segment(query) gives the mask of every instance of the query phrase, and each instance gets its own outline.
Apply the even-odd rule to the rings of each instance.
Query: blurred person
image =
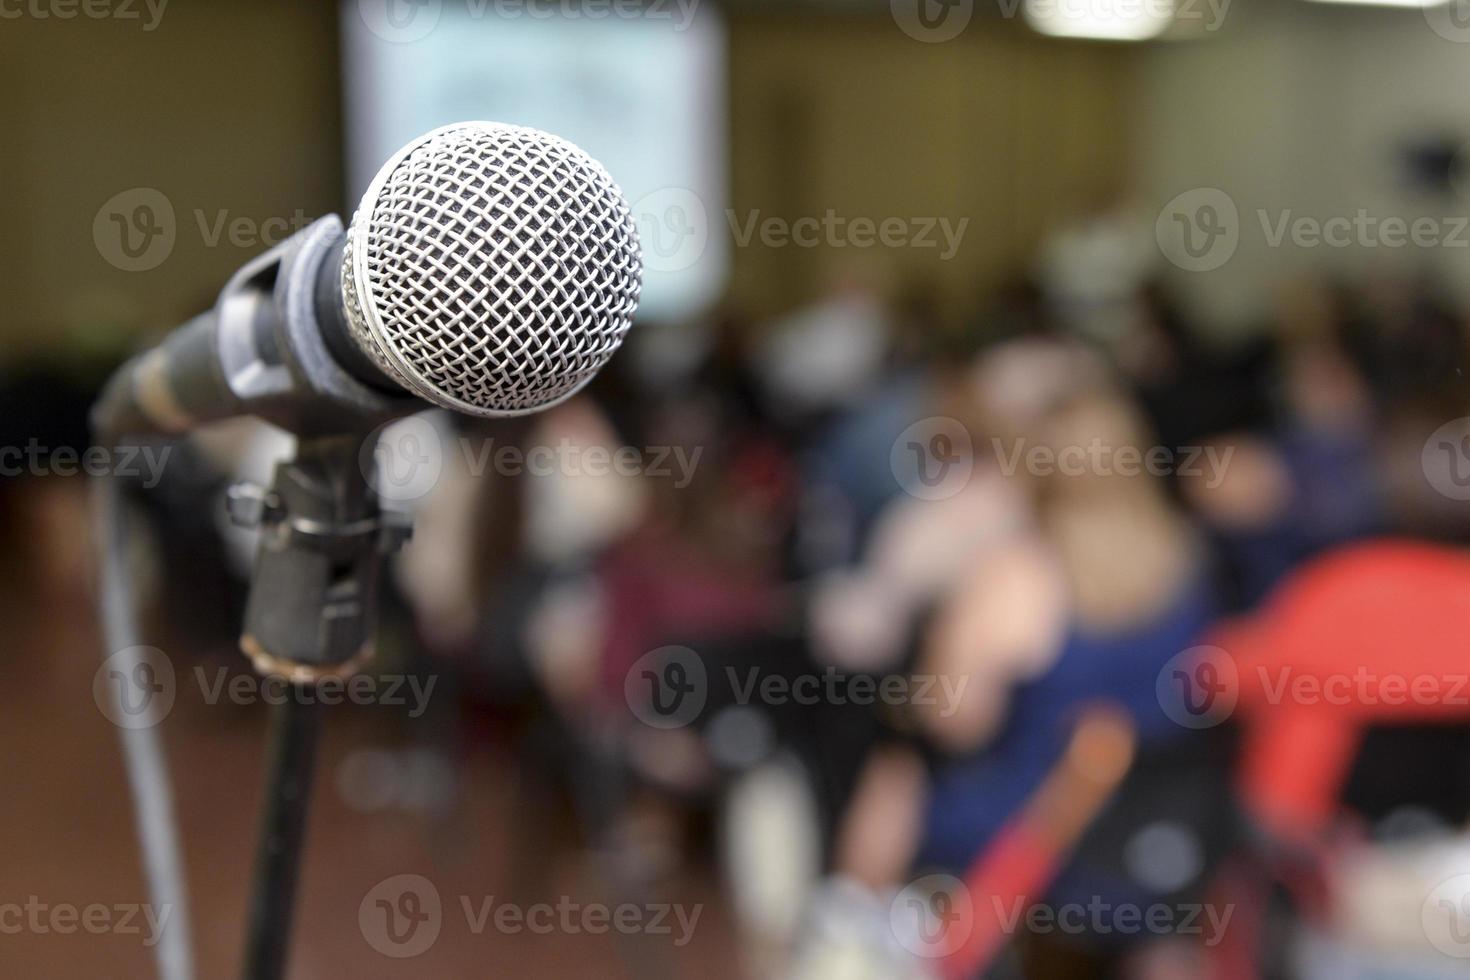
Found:
[[[632,691],[626,682],[644,655],[675,643],[733,636],[770,628],[778,612],[777,586],[793,491],[790,464],[782,448],[756,425],[734,426],[718,393],[697,382],[641,395],[631,416],[633,429],[644,442],[644,463],[657,451],[660,466],[609,481],[568,475],[537,487],[527,505],[528,528],[549,545],[579,527],[574,546],[538,549],[550,572],[534,595],[520,595],[516,634],[540,689],[578,747],[573,789],[586,816],[603,824],[596,837],[616,841],[623,862],[643,881],[666,873],[687,857],[682,843],[686,805],[712,792],[717,766],[694,731],[649,728],[630,713]],[[585,403],[582,436],[615,451],[626,447],[612,430],[598,424]],[[636,507],[610,507],[610,497],[636,497]]]
[[[1470,515],[1460,500],[1440,489],[1458,486],[1458,469],[1467,459],[1452,420],[1463,419],[1470,410],[1466,384],[1470,319],[1450,309],[1424,277],[1369,276],[1363,287],[1356,345],[1381,418],[1376,464],[1383,495],[1386,524],[1393,530],[1435,540],[1459,543],[1470,542]],[[1448,424],[1453,431],[1447,436],[1439,430]]]
[[[1359,308],[1353,317],[1349,343],[1381,411],[1390,411],[1396,406],[1463,396],[1467,361],[1467,339],[1464,324],[1426,275],[1401,276],[1384,273],[1367,274],[1357,292]]]
[[[1034,276],[1018,275],[1007,278],[983,299],[979,313],[966,331],[967,338],[974,346],[966,351],[967,359],[975,357],[983,344],[996,344],[1019,339],[1052,335],[1056,333],[1054,320],[1045,303],[1045,297],[1041,286]]]
[[[1110,350],[1129,344],[1142,316],[1139,301],[1141,287],[1150,280],[1161,263],[1149,222],[1137,205],[1118,192],[1099,193],[1087,208],[1052,233],[1043,244],[1037,262],[1037,277],[1051,313],[1066,332]]]
[[[602,657],[602,676],[610,696],[622,701],[623,679],[635,659],[673,635],[696,631],[714,634],[759,624],[771,615],[793,492],[791,464],[777,444],[752,432],[730,434],[714,429],[714,420],[695,399],[663,405],[658,422],[647,430],[654,444],[675,447],[686,459],[697,460],[687,484],[676,486],[672,480],[651,479],[652,499],[643,520],[604,554],[598,566],[611,616]]]
[[[94,391],[106,373],[94,364],[48,358],[32,358],[9,366],[0,376],[0,446],[6,450],[0,466],[0,512],[4,517],[0,540],[4,547],[6,578],[35,602],[65,606],[89,599],[92,574],[92,548],[87,524],[86,477],[80,473],[81,454],[89,447],[87,413]],[[62,475],[55,461],[69,458],[70,475]]]
[[[1215,611],[1212,587],[1197,537],[1155,477],[1101,472],[1018,476],[1035,508],[1035,531],[973,554],[937,597],[909,672],[969,679],[956,711],[917,708],[905,728],[912,733],[877,750],[865,770],[836,844],[834,877],[813,911],[828,940],[798,954],[798,974],[819,977],[858,947],[903,962],[888,930],[888,899],[914,872],[941,870],[962,876],[1036,793],[1062,757],[1080,708],[1101,700],[1123,712],[1145,743],[1168,743],[1182,737],[1157,700],[1155,684],[1161,666],[1200,636]],[[976,401],[989,407],[989,431],[1023,437],[1052,451],[1097,440],[1110,447],[1144,449],[1149,439],[1136,407],[1120,394],[1097,362],[1070,345],[1043,342],[1039,347],[1004,346],[983,359]],[[1149,888],[1082,864],[1067,868],[1046,894],[1054,902],[1095,894],[1148,904]],[[835,908],[846,908],[846,930],[831,921]]]
[[[1106,379],[1106,366],[1082,345],[1041,339],[1015,342],[995,349],[972,368],[942,371],[934,397],[922,411],[957,420],[970,432],[986,432],[989,443],[970,438],[970,475],[955,493],[937,500],[910,494],[897,494],[875,523],[861,561],[851,569],[819,578],[813,591],[811,633],[821,659],[853,668],[889,668],[897,664],[909,632],[920,618],[952,588],[965,569],[1000,547],[1035,534],[1034,479],[1024,468],[1005,473],[997,447],[1009,443],[1024,445],[1029,432],[1071,389],[1091,390]],[[870,452],[888,462],[888,445],[871,447]]]
[[[1279,291],[1275,317],[1274,410],[1265,432],[1217,432],[1212,441],[1235,456],[1214,484],[1193,480],[1182,487],[1186,498],[1214,532],[1236,584],[1238,605],[1250,606],[1263,597],[1280,577],[1302,560],[1325,549],[1381,530],[1385,520],[1378,457],[1378,413],[1369,387],[1350,346],[1350,320],[1347,294],[1317,279],[1291,281]]]
[[[1185,671],[1198,678],[1206,670],[1228,670],[1234,715],[1244,734],[1237,781],[1255,831],[1256,873],[1235,883],[1242,921],[1230,944],[1269,970],[1273,958],[1290,960],[1308,977],[1377,974],[1408,978],[1446,977],[1446,955],[1464,948],[1455,913],[1465,891],[1456,884],[1467,867],[1466,822],[1470,810],[1470,711],[1463,696],[1465,647],[1470,635],[1463,609],[1470,584],[1470,561],[1460,549],[1384,537],[1333,549],[1295,569],[1256,611],[1219,625]],[[1274,885],[1281,894],[1272,909],[1248,897]]]
[[[960,342],[947,336],[934,285],[915,282],[883,316],[887,335],[884,360],[857,400],[831,413],[802,440],[800,508],[795,560],[799,574],[816,574],[847,567],[860,560],[867,549],[880,512],[902,491],[892,469],[890,450],[908,427],[923,418],[944,416],[956,375],[969,359]]]
[[[1193,445],[1224,432],[1261,429],[1271,419],[1269,374],[1273,349],[1269,341],[1249,337],[1227,346],[1205,342],[1192,327],[1161,282],[1153,281],[1140,286],[1135,329],[1112,348],[1113,361],[1132,389],[1162,445],[1176,448]]]
[[[883,296],[856,273],[844,272],[837,274],[818,301],[776,319],[766,326],[754,351],[756,372],[765,386],[765,394],[780,415],[809,420],[819,418],[835,410],[852,406],[870,389],[885,363],[891,342],[892,323]]]
[[[1462,439],[1470,433],[1465,398],[1440,396],[1408,401],[1390,408],[1384,421],[1379,441],[1378,472],[1383,488],[1387,524],[1393,531],[1429,540],[1462,545],[1470,544],[1470,511],[1456,491],[1463,481],[1462,470],[1470,456]]]

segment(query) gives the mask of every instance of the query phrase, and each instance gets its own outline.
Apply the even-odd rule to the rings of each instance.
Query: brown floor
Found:
[[[295,978],[632,976],[611,935],[473,933],[461,909],[460,895],[476,905],[488,897],[525,904],[566,896],[584,904],[600,900],[584,854],[570,841],[551,846],[525,831],[551,819],[517,806],[508,758],[485,746],[469,752],[461,794],[450,816],[437,822],[405,812],[364,814],[347,807],[331,776],[351,748],[382,745],[389,736],[360,708],[329,709],[314,801],[289,976]],[[11,588],[1,604],[9,641],[0,653],[0,740],[6,765],[0,828],[0,907],[36,898],[47,904],[139,903],[145,900],[116,732],[93,703],[91,684],[97,663],[95,622],[85,594],[49,600]],[[178,702],[162,726],[172,762],[189,869],[193,922],[201,978],[238,976],[249,868],[255,843],[265,716],[262,706],[209,705],[191,684],[180,684]],[[152,977],[141,935],[39,932],[0,931],[0,977]],[[358,925],[358,911],[366,892],[383,879],[404,872],[432,879],[444,901],[443,926],[433,947],[413,959],[391,959],[370,948]],[[668,955],[672,976],[738,976],[727,915],[707,872],[697,872],[666,888],[657,898],[705,905],[689,945],[675,950],[669,937],[649,937],[646,944]],[[545,871],[539,886],[510,895],[511,866],[517,861]]]

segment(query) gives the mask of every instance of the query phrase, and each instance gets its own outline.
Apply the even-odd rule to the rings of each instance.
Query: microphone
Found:
[[[125,363],[109,381],[93,412],[94,431],[110,436],[181,433],[211,421],[249,413],[304,436],[339,433],[432,404],[473,416],[500,417],[533,413],[566,400],[587,384],[620,346],[636,310],[641,284],[641,256],[632,214],[617,184],[599,163],[569,141],[531,128],[479,121],[453,124],[425,134],[400,149],[374,176],[345,234],[337,216],[326,216],[250,262],[231,277],[213,309],[177,329],[154,348]]]
[[[578,392],[617,350],[631,324],[640,292],[641,258],[632,216],[620,190],[601,165],[571,143],[531,128],[467,121],[430,132],[399,150],[373,178],[346,232],[336,215],[326,216],[245,265],[227,282],[214,307],[117,369],[92,411],[94,438],[99,444],[149,434],[173,435],[231,415],[252,414],[299,435],[295,458],[278,464],[270,490],[237,495],[230,517],[263,528],[240,644],[259,669],[301,685],[350,676],[371,652],[371,626],[383,558],[408,530],[382,512],[359,464],[354,437],[386,418],[432,404],[477,416],[516,416],[552,406]],[[246,976],[281,977],[307,802],[316,722],[312,712],[288,698],[276,712],[265,817],[252,900]],[[179,911],[157,952],[164,977],[189,976],[191,969],[179,848],[168,814],[171,791],[156,732],[139,728],[125,742],[153,900]],[[141,649],[128,595],[120,491],[115,479],[94,480],[94,507],[103,547],[103,616],[106,647],[114,652]]]

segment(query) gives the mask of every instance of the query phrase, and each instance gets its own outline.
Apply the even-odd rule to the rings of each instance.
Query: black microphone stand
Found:
[[[265,781],[265,802],[252,886],[243,976],[248,980],[276,980],[284,974],[320,724],[320,706],[308,690],[325,679],[344,679],[356,672],[369,653],[383,559],[409,536],[408,522],[382,511],[365,473],[372,459],[362,460],[363,434],[302,439],[294,459],[278,464],[269,490],[241,484],[231,489],[228,500],[231,520],[261,531],[260,550],[251,581],[241,645],[261,674],[280,676],[293,686],[292,694],[274,705]]]
[[[330,214],[250,261],[229,280],[214,307],[118,369],[92,410],[94,437],[100,446],[121,445],[138,436],[176,435],[218,419],[249,414],[299,436],[296,458],[278,465],[270,488],[232,487],[228,502],[232,521],[261,530],[261,543],[251,582],[241,645],[258,671],[292,684],[291,696],[274,706],[265,788],[266,803],[252,893],[244,975],[252,980],[275,980],[284,968],[319,722],[311,688],[326,679],[351,677],[368,655],[382,559],[407,539],[407,523],[382,512],[370,483],[372,426],[423,407],[408,394],[369,385],[342,365],[332,339],[344,315],[338,289],[344,234],[340,218]],[[124,745],[150,892],[157,903],[179,905],[176,924],[155,951],[161,978],[184,980],[192,975],[181,858],[164,757],[155,732],[129,732]],[[123,552],[125,516],[116,479],[95,481],[94,510],[103,541],[102,607],[105,649],[116,652],[140,643]]]

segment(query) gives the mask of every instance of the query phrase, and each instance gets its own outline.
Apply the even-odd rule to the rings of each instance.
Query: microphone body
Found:
[[[328,215],[247,263],[227,282],[214,307],[172,332],[161,343],[126,362],[110,379],[92,413],[94,432],[112,437],[151,434],[176,435],[214,421],[249,413],[304,437],[350,431],[424,406],[383,372],[356,345],[351,336],[341,292],[340,260],[345,235],[339,218]]]
[[[178,434],[204,423],[248,413],[306,437],[360,430],[430,403],[471,415],[498,417],[536,412],[572,396],[596,374],[622,342],[638,304],[642,267],[634,221],[620,190],[601,165],[568,141],[533,129],[484,121],[446,125],[407,144],[383,166],[367,189],[346,233],[338,217],[328,215],[246,264],[227,283],[214,307],[119,369],[93,411],[94,430],[101,436]]]

